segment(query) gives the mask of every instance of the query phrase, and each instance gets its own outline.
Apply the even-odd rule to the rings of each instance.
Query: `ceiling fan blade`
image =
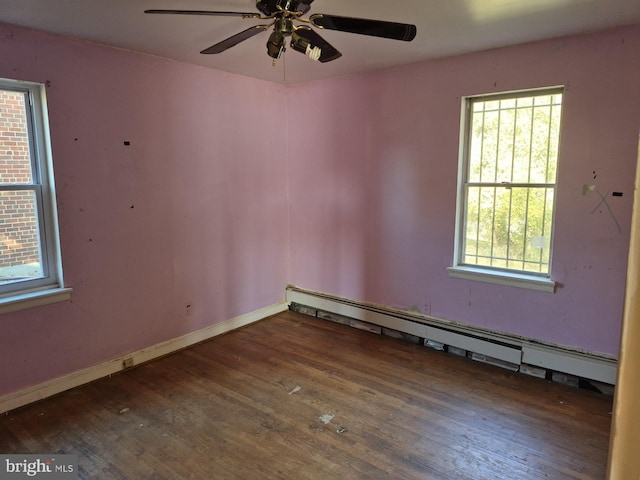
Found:
[[[298,36],[307,40],[311,46],[320,48],[321,52],[318,61],[324,63],[334,60],[342,56],[342,54],[330,44],[316,32],[310,28],[306,27],[298,27],[295,32]]]
[[[189,10],[171,10],[151,9],[149,10],[145,10],[144,13],[151,14],[167,14],[190,15],[197,15],[220,16],[231,16],[247,18],[260,18],[260,14],[258,13],[237,12],[217,11]]]
[[[310,10],[310,6],[313,1],[314,0],[300,0],[297,6],[296,11],[302,12],[303,14],[308,12]]]
[[[314,14],[309,17],[310,22],[315,26],[320,28],[358,34],[380,37],[405,41],[411,41],[416,37],[417,30],[415,25],[384,21],[319,14]]]
[[[218,43],[200,52],[202,54],[218,54],[236,45],[241,42],[250,38],[266,30],[272,26],[270,25],[260,25],[256,26],[253,26]]]

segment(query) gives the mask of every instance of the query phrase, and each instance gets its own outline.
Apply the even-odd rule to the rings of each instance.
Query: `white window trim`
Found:
[[[522,288],[554,293],[557,283],[549,278],[524,274],[515,272],[484,269],[479,267],[465,266],[447,267],[449,277],[495,284],[505,286]]]
[[[72,288],[55,287],[38,290],[16,293],[10,296],[0,298],[0,314],[4,314],[65,301],[71,299]]]
[[[17,87],[28,90],[29,101],[33,116],[32,134],[34,135],[33,144],[39,165],[43,203],[43,215],[46,220],[43,244],[40,248],[46,252],[46,261],[48,265],[49,277],[42,282],[32,282],[24,288],[8,291],[0,296],[0,314],[8,313],[69,300],[73,289],[64,287],[57,208],[48,112],[44,84],[39,83],[0,78],[0,88],[5,88]]]
[[[550,278],[551,272],[551,263],[549,267],[550,271],[549,275],[538,275],[512,271],[461,264],[460,260],[461,254],[461,237],[464,220],[462,216],[465,201],[463,193],[465,176],[467,150],[468,146],[467,142],[469,106],[468,100],[482,96],[491,97],[492,93],[485,95],[473,95],[461,97],[461,105],[459,146],[457,192],[454,249],[453,266],[446,268],[450,277],[467,280],[553,293],[556,291],[556,282]],[[551,90],[563,89],[562,84],[548,87],[502,92],[495,95],[502,96],[508,96],[512,94],[534,93],[546,90]],[[558,195],[554,195],[554,218],[556,213],[555,202]],[[553,245],[553,235],[551,244]]]

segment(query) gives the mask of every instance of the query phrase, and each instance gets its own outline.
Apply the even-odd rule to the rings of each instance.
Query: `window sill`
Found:
[[[46,305],[65,301],[71,299],[72,288],[61,288],[57,287],[14,294],[6,297],[0,298],[0,314],[8,313]]]
[[[460,266],[447,268],[450,277],[482,282],[506,286],[542,291],[551,293],[555,293],[556,283],[551,279],[528,275],[508,272],[486,270],[479,268]]]

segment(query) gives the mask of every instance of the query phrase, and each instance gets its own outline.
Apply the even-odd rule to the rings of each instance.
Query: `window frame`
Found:
[[[467,200],[466,193],[466,187],[469,182],[470,133],[472,113],[471,109],[474,100],[488,101],[535,96],[559,94],[563,94],[560,122],[560,134],[558,142],[558,156],[560,151],[560,145],[562,134],[562,115],[564,108],[564,85],[554,86],[461,97],[461,112],[457,194],[453,265],[447,269],[450,277],[495,284],[555,293],[556,283],[551,278],[558,181],[558,168],[553,185],[553,209],[551,223],[551,232],[549,236],[549,254],[548,273],[542,273],[488,266],[469,264],[463,262],[464,254],[463,252],[467,218],[466,211]],[[543,184],[530,184],[512,183],[509,187],[525,187]]]
[[[64,288],[62,269],[52,156],[50,142],[48,116],[44,85],[39,83],[0,78],[0,90],[25,94],[25,109],[32,179],[30,183],[0,184],[0,192],[11,191],[33,191],[36,211],[36,217],[42,273],[42,277],[8,283],[0,286],[0,313],[4,313],[70,299],[71,288]]]

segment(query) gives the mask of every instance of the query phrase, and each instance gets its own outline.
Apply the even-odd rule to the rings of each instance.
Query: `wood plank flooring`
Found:
[[[567,387],[405,342],[288,311],[183,351],[0,416],[0,453],[70,453],[79,455],[79,478],[88,479],[439,479],[590,479],[605,479],[612,397]]]

